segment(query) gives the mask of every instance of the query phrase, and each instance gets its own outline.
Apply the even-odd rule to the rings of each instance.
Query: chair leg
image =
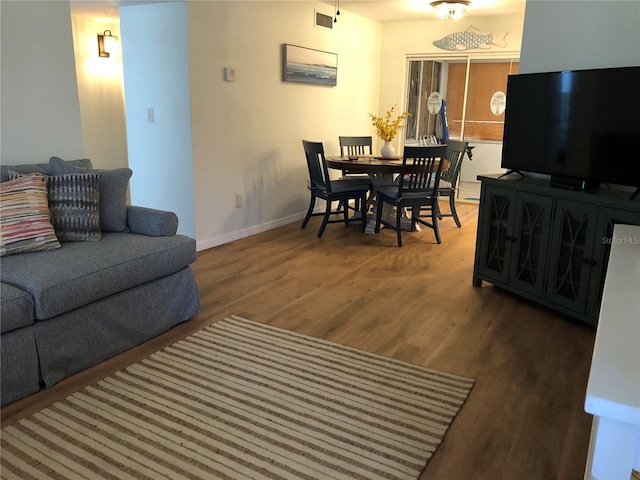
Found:
[[[311,195],[310,204],[305,218],[301,226],[301,229],[304,229],[308,223],[312,215],[314,207],[315,207],[315,201],[316,197],[312,192]]]
[[[331,212],[331,201],[327,200],[326,203],[326,208],[320,228],[317,236],[320,237],[322,236],[327,224],[328,223]]]
[[[360,199],[361,213],[361,217],[362,231],[365,232],[368,221],[367,214],[367,194],[365,191]]]
[[[337,209],[336,212],[340,212],[343,207],[346,211],[347,210],[352,208],[349,206],[348,200],[344,200],[340,201]],[[358,212],[359,208],[359,199],[356,199],[355,202],[353,210]]]
[[[420,217],[422,206],[412,206],[411,211],[411,231],[416,231],[417,229],[417,224]]]
[[[384,204],[384,202],[379,199],[379,195],[376,201],[376,220],[375,227],[374,231],[376,234],[380,232],[380,226],[382,218],[382,212]]]
[[[437,198],[434,200],[435,204],[432,204],[431,213],[432,211],[432,223],[435,234],[436,240],[438,244],[441,244],[441,240],[438,223],[438,215],[437,202]]]
[[[397,235],[398,245],[400,248],[402,245],[402,233],[401,223],[402,213],[402,209],[398,204],[396,207],[396,231]]]
[[[458,228],[461,228],[461,224],[459,220],[455,206],[455,192],[452,192],[449,197],[449,199],[450,209],[455,222]]]
[[[346,226],[349,222],[349,217],[348,219],[349,211],[349,200],[344,200],[343,221],[345,224]]]

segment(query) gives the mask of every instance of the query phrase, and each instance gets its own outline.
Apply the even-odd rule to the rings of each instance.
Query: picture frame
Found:
[[[282,44],[282,78],[283,82],[292,82],[331,86],[337,86],[337,76],[338,54],[309,48],[288,44]]]

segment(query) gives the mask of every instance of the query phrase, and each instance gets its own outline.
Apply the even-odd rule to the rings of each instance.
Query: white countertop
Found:
[[[585,402],[585,410],[589,413],[633,425],[640,426],[640,227],[628,225],[615,225],[602,302]]]

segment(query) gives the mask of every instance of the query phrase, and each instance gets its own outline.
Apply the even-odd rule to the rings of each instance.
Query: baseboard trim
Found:
[[[202,240],[196,240],[196,250],[201,251],[228,243],[276,228],[298,221],[302,221],[307,212],[303,212],[263,223],[206,239]],[[315,211],[325,211],[316,209]]]

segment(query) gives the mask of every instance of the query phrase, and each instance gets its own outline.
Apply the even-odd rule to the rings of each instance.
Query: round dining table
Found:
[[[374,183],[378,185],[387,184],[393,184],[396,176],[400,174],[403,162],[402,157],[389,158],[367,155],[361,155],[356,157],[340,156],[330,156],[326,157],[326,163],[329,168],[343,170],[352,173],[365,173],[369,175]],[[447,171],[449,162],[445,160],[442,171]],[[407,172],[411,173],[411,165],[407,164]]]
[[[364,173],[368,174],[372,181],[372,189],[367,204],[373,213],[367,220],[367,224],[364,233],[371,234],[375,233],[375,228],[376,198],[377,188],[382,185],[391,185],[396,182],[396,178],[401,172],[403,161],[402,157],[390,158],[386,158],[370,155],[360,155],[355,157],[343,156],[330,156],[326,157],[326,163],[328,168],[336,169],[353,173]],[[411,220],[406,211],[402,213],[401,226],[404,230],[412,231]],[[390,205],[385,205],[385,209],[383,215],[387,221],[393,221],[394,213]],[[446,159],[442,169],[445,171],[448,167],[448,162]],[[411,166],[407,164],[407,172],[411,172]],[[416,230],[420,230],[420,226],[416,225]]]
[[[362,155],[353,157],[343,156],[332,156],[326,157],[327,165],[330,168],[345,170],[355,173],[364,173],[376,175],[396,175],[400,173],[402,164],[402,157],[392,158],[385,158],[367,155]]]

